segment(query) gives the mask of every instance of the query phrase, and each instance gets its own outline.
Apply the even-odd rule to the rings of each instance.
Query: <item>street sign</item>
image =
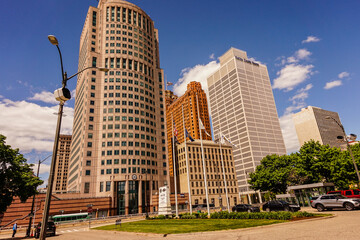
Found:
[[[92,207],[88,207],[87,211],[89,212],[87,213],[92,213],[93,210]]]

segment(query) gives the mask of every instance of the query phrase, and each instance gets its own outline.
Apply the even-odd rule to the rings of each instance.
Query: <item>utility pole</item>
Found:
[[[30,237],[31,227],[32,217],[33,219],[34,213],[34,208],[36,195],[35,193],[32,200],[31,211],[29,215],[30,217],[28,227],[26,234],[27,237]],[[38,165],[37,172],[36,176],[39,177],[40,164],[44,162],[46,160],[51,156],[53,155],[50,155],[45,158],[46,159],[40,160],[38,161]]]

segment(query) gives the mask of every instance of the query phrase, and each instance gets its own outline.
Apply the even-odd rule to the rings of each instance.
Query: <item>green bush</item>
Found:
[[[311,213],[300,211],[298,212],[293,213],[293,216],[297,218],[308,217],[312,217],[316,215],[313,213]]]
[[[203,212],[205,213],[200,213],[198,214],[198,218],[203,219],[207,219],[208,217],[208,213]]]
[[[210,218],[215,219],[262,219],[283,220],[289,220],[295,217],[299,218],[302,217],[308,217],[313,216],[315,215],[310,213],[304,212],[299,212],[295,213],[289,212],[256,212],[252,213],[244,212],[231,212],[229,213],[225,211],[221,211],[223,212],[215,212],[210,215]]]
[[[197,218],[195,214],[193,213],[194,214],[187,213],[183,213],[185,214],[181,214],[178,216],[182,219],[196,219]]]

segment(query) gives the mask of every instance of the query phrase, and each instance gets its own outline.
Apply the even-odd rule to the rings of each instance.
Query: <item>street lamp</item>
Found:
[[[36,194],[35,193],[32,200],[31,211],[29,215],[30,216],[29,221],[28,230],[27,228],[26,236],[28,237],[30,236],[31,226],[31,222],[34,215],[34,207]],[[39,177],[40,165],[42,163],[50,157],[52,155],[47,156],[45,159],[42,160],[39,160],[38,165],[37,171],[37,175],[35,176]]]
[[[105,72],[110,70],[106,68],[92,67],[87,67],[78,72],[72,76],[68,77],[66,72],[64,72],[63,66],[62,55],[59,47],[59,43],[56,37],[52,35],[49,35],[48,38],[51,44],[55,45],[57,48],[59,53],[61,66],[62,78],[62,88],[55,90],[54,94],[57,101],[59,101],[59,106],[57,124],[54,144],[50,170],[48,182],[47,192],[45,201],[44,208],[42,223],[41,227],[40,238],[42,240],[46,240],[46,230],[48,219],[52,192],[54,177],[56,157],[57,153],[59,137],[59,132],[60,134],[62,116],[64,103],[71,98],[70,90],[66,88],[67,81],[81,73],[86,70],[92,68]]]
[[[356,163],[350,146],[348,140],[347,136],[344,129],[343,125],[337,121],[337,120],[330,116],[326,116],[325,119],[331,119],[342,129],[344,136],[339,136],[338,139],[344,139],[347,145],[348,150],[352,159],[353,163],[358,179],[358,186],[360,186],[360,176],[358,168]],[[351,137],[353,137],[357,135],[351,134],[350,133]]]

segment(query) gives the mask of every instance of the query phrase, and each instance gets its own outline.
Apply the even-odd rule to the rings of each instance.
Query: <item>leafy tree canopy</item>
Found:
[[[37,193],[37,187],[44,182],[34,175],[31,168],[33,164],[27,164],[27,160],[19,153],[19,149],[12,149],[10,145],[5,144],[6,137],[0,134],[0,182],[2,186],[0,189],[0,213],[5,212],[7,208],[12,202],[14,197],[17,196],[19,197],[21,201],[25,201],[31,196]]]
[[[357,182],[357,179],[354,167],[348,151],[342,151],[338,148],[332,148],[327,145],[322,145],[318,142],[312,140],[306,143],[300,148],[299,152],[281,156],[275,155],[269,155],[263,158],[260,165],[256,168],[255,172],[251,173],[249,182],[254,190],[269,191],[276,194],[281,193],[285,193],[288,186],[308,184],[320,182],[333,182],[338,189],[345,189]],[[350,147],[359,166],[360,158],[360,143]]]

